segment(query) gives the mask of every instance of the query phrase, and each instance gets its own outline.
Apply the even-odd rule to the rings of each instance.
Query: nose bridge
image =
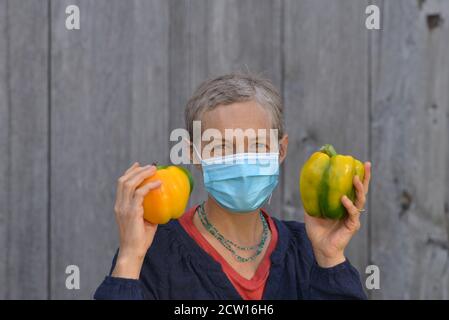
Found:
[[[236,135],[235,134],[232,138],[233,153],[245,153],[249,152],[249,137],[245,135],[240,136]]]

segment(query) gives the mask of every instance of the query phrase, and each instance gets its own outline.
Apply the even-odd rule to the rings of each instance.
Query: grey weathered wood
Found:
[[[52,1],[52,125],[52,231],[51,235],[52,253],[51,266],[52,298],[90,298],[95,290],[109,270],[112,257],[119,244],[113,209],[115,197],[116,180],[136,159],[144,165],[153,161],[166,162],[168,146],[167,128],[168,124],[168,4],[165,0],[154,1]],[[77,31],[67,31],[64,26],[65,20],[65,7],[70,4],[78,4],[81,11],[81,29]],[[65,287],[65,267],[71,264],[79,266],[81,275],[80,290],[69,291]]]
[[[381,289],[373,293],[374,298],[418,299],[423,298],[447,299],[449,295],[448,256],[449,249],[448,245],[449,227],[447,207],[448,186],[448,162],[449,58],[449,3],[445,1],[425,1],[420,4],[408,1],[384,1],[382,30],[373,40],[373,70],[372,121],[371,125],[374,174],[372,184],[371,250],[373,263],[379,266],[381,273]],[[428,29],[427,17],[438,13],[445,22],[434,29]]]
[[[51,2],[51,53],[49,49],[49,0],[0,1],[0,248],[4,258],[0,260],[0,298],[89,298],[108,271],[119,241],[113,213],[116,179],[134,161],[168,163],[170,150],[169,135],[173,129],[184,127],[183,113],[186,102],[198,84],[207,78],[234,71],[249,71],[263,74],[272,80],[284,96],[287,131],[290,139],[288,157],[282,168],[282,177],[269,213],[287,220],[303,220],[303,211],[298,189],[299,169],[311,153],[325,143],[333,143],[339,152],[373,162],[373,177],[362,229],[351,243],[348,256],[363,274],[367,264],[377,264],[381,272],[381,290],[370,291],[372,298],[449,298],[449,64],[449,2],[444,0],[410,1],[374,1],[381,9],[382,31],[368,31],[365,27],[365,7],[373,1],[294,0],[171,1],[159,0],[68,0]],[[81,31],[65,30],[65,7],[75,3],[81,8]],[[70,291],[65,288],[65,268],[72,263],[80,267],[81,289]],[[193,169],[197,186],[189,204],[205,199],[200,171]],[[443,23],[430,30],[427,18],[439,14]],[[51,102],[48,89],[49,57],[51,61]]]
[[[9,203],[8,199],[9,183],[8,169],[9,161],[9,154],[8,150],[9,142],[9,110],[8,105],[9,101],[8,96],[8,73],[7,56],[8,52],[7,45],[7,4],[6,0],[0,0],[0,34],[2,35],[0,38],[0,252],[7,252],[8,245],[7,236],[7,224],[9,212]],[[7,268],[7,259],[0,259],[0,299],[5,299],[7,296],[7,283],[8,279]]]
[[[48,85],[47,81],[48,37],[48,1],[30,1],[1,1],[0,7],[2,38],[0,42],[0,100],[1,134],[0,138],[1,148],[0,158],[1,189],[1,234],[2,266],[0,272],[1,296],[8,299],[45,299],[48,295],[48,248],[47,244],[48,216]]]
[[[206,54],[208,45],[206,34],[206,19],[208,12],[207,8],[209,1],[178,1],[174,0],[170,2],[170,11],[169,76],[170,80],[169,109],[170,118],[168,130],[170,131],[177,128],[185,128],[184,121],[184,110],[187,100],[193,92],[196,86],[208,76]],[[188,165],[195,181],[195,186],[188,205],[189,206],[196,204],[205,199],[206,194],[203,187],[201,173],[198,168],[192,165]]]
[[[366,3],[362,1],[315,1],[285,1],[285,37],[284,44],[285,56],[284,93],[285,97],[287,129],[289,134],[289,154],[286,165],[285,187],[283,197],[284,210],[287,219],[303,220],[303,211],[299,191],[299,173],[301,167],[310,155],[325,143],[332,143],[339,153],[352,155],[363,161],[368,160],[369,153],[368,136],[368,61],[367,32],[364,26],[364,15]],[[352,241],[347,253],[350,261],[363,271],[368,261],[368,238],[366,216],[362,216],[362,228]]]
[[[171,1],[170,81],[171,85],[170,98],[170,129],[184,127],[183,114],[186,102],[198,85],[208,78],[235,71],[248,71],[264,75],[272,80],[281,91],[281,32],[280,28],[281,8],[281,1],[223,1]],[[199,169],[191,168],[198,185],[190,200],[190,205],[200,202],[207,197],[202,185],[202,177]],[[280,185],[274,193],[270,207],[270,215],[281,217],[280,204],[281,180]]]

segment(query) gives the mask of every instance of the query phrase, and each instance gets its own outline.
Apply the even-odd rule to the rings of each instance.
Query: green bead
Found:
[[[199,206],[198,215],[201,222],[205,228],[212,235],[229,251],[230,251],[237,261],[241,262],[245,262],[254,260],[262,251],[264,247],[266,240],[268,236],[269,229],[266,220],[265,220],[261,211],[260,210],[259,215],[262,221],[263,227],[262,239],[258,245],[251,246],[247,247],[243,247],[236,244],[230,240],[225,238],[208,220],[204,210],[204,202]],[[257,248],[256,252],[253,256],[247,257],[242,257],[236,253],[232,246],[240,250],[245,251],[251,250]]]

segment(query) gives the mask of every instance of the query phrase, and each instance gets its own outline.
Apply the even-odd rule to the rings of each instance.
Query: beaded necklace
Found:
[[[261,211],[259,211],[259,215],[262,221],[263,227],[262,239],[259,244],[251,246],[240,246],[236,244],[230,240],[225,238],[209,221],[205,213],[204,206],[204,202],[199,206],[198,215],[203,225],[209,233],[213,236],[229,251],[230,251],[237,261],[241,262],[245,262],[252,261],[261,253],[264,247],[268,234],[269,230],[268,225]],[[255,254],[249,257],[243,257],[238,254],[237,253],[234,248],[245,251],[253,250],[257,248],[257,250]]]

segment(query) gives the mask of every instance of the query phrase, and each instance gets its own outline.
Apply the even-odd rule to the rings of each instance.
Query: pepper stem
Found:
[[[337,155],[337,153],[333,146],[330,144],[326,144],[322,146],[319,151],[324,153],[328,155],[329,157],[333,157],[333,156]]]

